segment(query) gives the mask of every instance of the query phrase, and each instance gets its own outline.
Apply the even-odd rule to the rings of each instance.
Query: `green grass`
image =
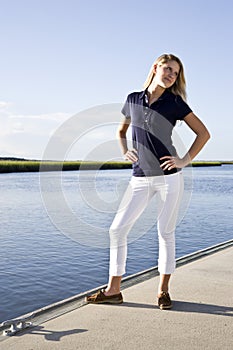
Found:
[[[57,161],[48,161],[40,162],[42,161],[19,160],[21,161],[13,160],[0,160],[0,173],[23,172],[27,172],[50,171],[59,171],[64,170],[62,171],[73,170],[87,170],[110,169],[124,169],[131,168],[130,162],[95,162],[90,161],[86,162],[76,161],[67,161],[63,162]]]
[[[88,161],[84,162],[78,161],[67,161],[63,162],[59,161],[48,161],[40,162],[42,161],[20,160],[0,160],[0,173],[23,172],[53,171],[81,170],[116,169],[131,169],[131,163],[123,161],[113,162],[106,162]],[[195,161],[190,165],[194,167],[207,166],[220,166],[223,164],[233,164],[233,162],[207,161]]]
[[[219,161],[196,161],[192,162],[191,166],[195,167],[206,166],[221,166],[223,163]]]
[[[233,165],[233,161],[223,161],[220,163],[224,164],[228,165],[226,164]]]

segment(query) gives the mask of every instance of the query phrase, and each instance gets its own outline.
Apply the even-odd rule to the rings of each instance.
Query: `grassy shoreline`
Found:
[[[30,160],[0,160],[0,173],[25,172],[51,171],[56,171],[87,170],[95,170],[102,169],[100,170],[111,169],[130,169],[132,165],[130,162],[120,161],[111,162],[85,161],[50,161]],[[225,164],[233,164],[233,161],[195,161],[189,166],[195,167],[218,166]]]

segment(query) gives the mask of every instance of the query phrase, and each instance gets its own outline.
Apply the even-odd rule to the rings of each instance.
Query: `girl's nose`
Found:
[[[176,76],[176,73],[174,72],[169,72],[169,77],[170,77],[172,78]]]

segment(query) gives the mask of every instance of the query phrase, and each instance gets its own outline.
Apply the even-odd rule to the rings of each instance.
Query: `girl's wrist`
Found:
[[[190,159],[189,155],[186,155],[182,158],[181,159],[182,167],[185,167],[191,163],[191,157]]]

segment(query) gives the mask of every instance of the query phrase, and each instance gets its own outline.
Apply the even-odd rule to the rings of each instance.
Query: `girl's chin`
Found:
[[[165,89],[170,88],[171,88],[173,84],[169,83],[165,83],[167,84],[164,84],[164,88],[167,88]]]
[[[159,86],[164,89],[168,88],[171,86],[168,84],[164,83],[160,83]]]

